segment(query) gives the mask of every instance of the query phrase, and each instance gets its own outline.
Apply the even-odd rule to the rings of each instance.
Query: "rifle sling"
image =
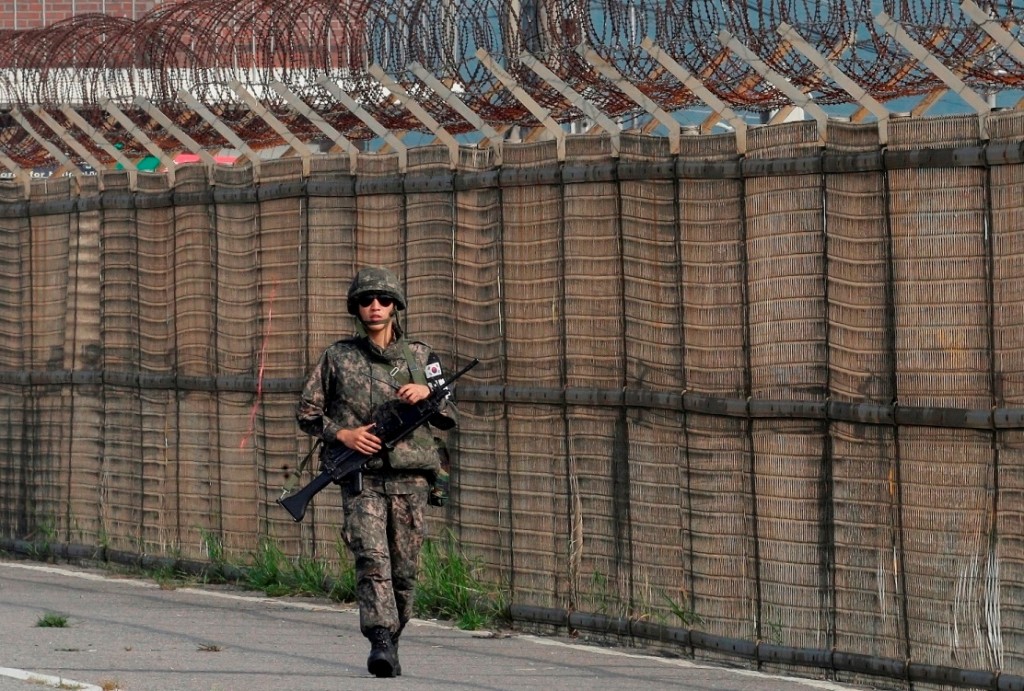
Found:
[[[403,352],[413,383],[428,386],[425,373],[423,369],[416,360],[407,341],[403,339]]]
[[[282,496],[289,494],[296,488],[301,477],[314,454],[320,447],[323,443],[321,439],[317,439],[309,451],[300,462],[295,472],[291,474],[287,477],[282,490]]]

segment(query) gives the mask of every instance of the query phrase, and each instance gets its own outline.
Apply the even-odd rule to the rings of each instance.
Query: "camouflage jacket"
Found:
[[[394,399],[397,388],[414,380],[404,352],[406,342],[416,364],[422,371],[432,353],[430,347],[421,342],[400,338],[383,350],[363,335],[337,341],[327,348],[306,379],[296,413],[298,424],[301,430],[328,443],[337,444],[336,435],[340,429],[358,427],[369,423],[376,408],[386,401]],[[366,465],[367,471],[382,471],[388,469],[437,473],[440,459],[434,436],[425,424],[396,445],[394,449],[371,459]],[[454,417],[454,409],[447,401],[441,412],[447,417]]]

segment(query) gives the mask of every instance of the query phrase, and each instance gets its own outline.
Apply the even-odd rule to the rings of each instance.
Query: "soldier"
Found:
[[[396,313],[406,308],[406,298],[397,277],[387,268],[363,268],[354,277],[347,294],[347,310],[356,317],[356,336],[338,341],[326,349],[306,380],[297,409],[299,428],[329,444],[341,444],[371,458],[360,473],[342,484],[344,514],[343,539],[355,557],[360,628],[372,645],[367,662],[369,672],[380,678],[402,675],[398,654],[398,638],[411,616],[419,553],[424,537],[424,510],[430,485],[438,474],[440,457],[434,435],[425,424],[390,450],[383,447],[371,421],[375,408],[393,397],[411,405],[429,396],[431,389],[444,382],[439,361],[426,344],[405,338]],[[454,407],[449,401],[430,423],[444,430],[455,426]]]

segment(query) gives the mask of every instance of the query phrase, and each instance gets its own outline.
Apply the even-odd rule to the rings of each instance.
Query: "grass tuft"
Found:
[[[340,576],[332,574],[325,560],[300,557],[290,561],[274,542],[264,538],[253,556],[252,564],[245,570],[245,586],[262,591],[272,597],[295,595],[327,597],[336,601],[351,601],[355,595],[355,584],[354,569],[344,561]]]
[[[325,597],[338,602],[355,602],[357,583],[354,564],[350,552],[340,539],[335,544],[338,557],[333,568],[327,560],[305,557],[288,558],[271,538],[261,538],[247,565],[232,564],[226,557],[222,543],[213,533],[203,531],[202,539],[212,567],[200,577],[206,583],[223,583],[229,581],[240,587],[263,592],[270,597],[293,596]],[[453,532],[449,528],[438,538],[426,539],[420,554],[419,575],[414,603],[415,616],[450,620],[462,629],[473,630],[495,626],[509,621],[507,597],[501,589],[485,582],[481,577],[482,566],[463,552]],[[172,566],[132,566],[128,571],[143,574],[155,580],[165,589],[196,580]],[[62,627],[67,625],[67,618],[53,613],[39,619],[38,626]]]
[[[38,619],[36,625],[37,627],[54,628],[65,628],[68,624],[68,617],[54,613],[47,613]]]
[[[499,589],[481,581],[479,562],[471,559],[463,552],[451,530],[447,530],[440,538],[426,541],[421,552],[420,561],[420,576],[413,607],[419,616],[435,617],[454,621],[459,628],[473,630],[488,627],[508,618],[506,600]]]

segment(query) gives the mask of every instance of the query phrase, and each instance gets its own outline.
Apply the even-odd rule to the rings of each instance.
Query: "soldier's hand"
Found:
[[[430,388],[424,385],[412,383],[406,384],[399,388],[396,395],[402,401],[409,404],[414,404],[426,398],[430,395]]]
[[[336,436],[337,440],[347,447],[367,456],[371,456],[380,451],[382,445],[380,439],[371,432],[374,422],[360,427],[345,429],[341,429]]]

